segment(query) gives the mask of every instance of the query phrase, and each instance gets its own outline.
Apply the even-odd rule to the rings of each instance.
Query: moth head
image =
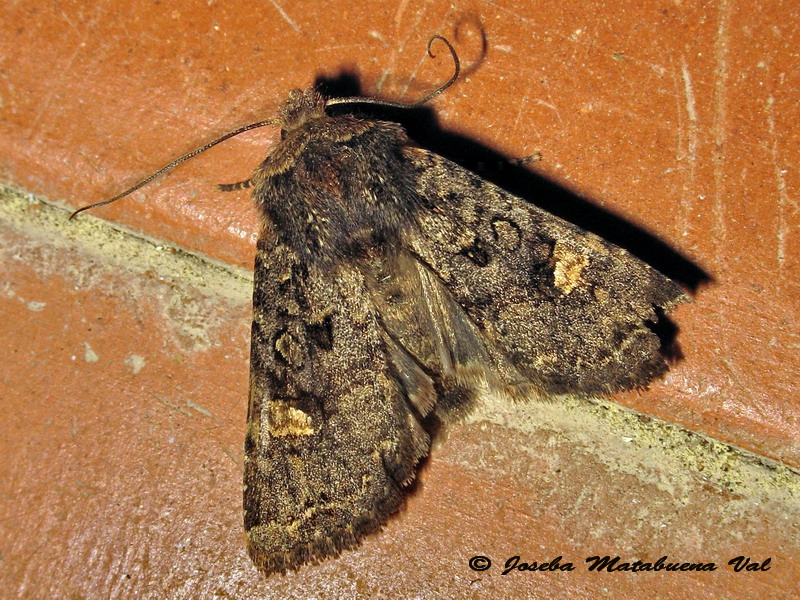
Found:
[[[290,132],[300,128],[308,122],[317,119],[322,118],[325,114],[325,109],[326,103],[325,99],[319,92],[314,89],[309,89],[304,91],[299,89],[293,89],[279,112],[278,123],[283,131]]]

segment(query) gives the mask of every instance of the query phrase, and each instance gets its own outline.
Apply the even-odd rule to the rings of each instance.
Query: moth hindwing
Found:
[[[658,337],[648,325],[686,298],[677,285],[624,250],[579,229],[485,181],[448,160],[415,146],[397,123],[326,114],[326,100],[315,91],[294,90],[280,113],[281,139],[252,176],[253,198],[263,218],[255,265],[250,393],[245,452],[244,518],[250,556],[264,572],[284,571],[340,553],[383,525],[402,500],[403,488],[413,480],[418,462],[428,454],[430,439],[421,421],[432,412],[444,420],[467,411],[480,389],[490,388],[513,397],[604,394],[644,387],[667,368]]]

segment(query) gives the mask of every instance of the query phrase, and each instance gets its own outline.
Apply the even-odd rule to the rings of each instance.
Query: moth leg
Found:
[[[230,184],[218,184],[218,190],[226,192],[233,191],[250,188],[252,185],[252,179],[245,180]]]

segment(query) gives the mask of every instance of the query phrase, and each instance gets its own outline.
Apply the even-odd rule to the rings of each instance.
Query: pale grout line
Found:
[[[231,265],[165,241],[156,239],[89,215],[82,215],[68,222],[70,210],[12,186],[0,183],[0,219],[27,233],[47,240],[52,245],[74,245],[99,258],[123,264],[135,273],[154,272],[160,277],[168,278],[184,286],[195,287],[226,298],[248,302],[252,294],[253,271]]]

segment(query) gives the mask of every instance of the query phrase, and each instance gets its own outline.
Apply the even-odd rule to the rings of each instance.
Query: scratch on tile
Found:
[[[241,461],[231,449],[226,446],[223,446],[222,449],[225,454],[237,465],[240,465],[242,461]]]
[[[393,23],[395,27],[399,27],[403,16],[408,4],[408,0],[402,0],[400,3],[393,19]]]
[[[319,46],[317,49],[318,52],[327,52],[333,50],[339,50],[343,49],[352,50],[354,46],[351,44],[336,44],[332,45]]]
[[[691,78],[685,58],[682,55],[682,78],[684,83],[686,102],[686,108],[689,119],[693,126],[695,137],[694,142],[689,144],[692,155],[691,159],[694,161],[696,157],[697,141],[696,137],[697,131],[697,116],[694,93]]]
[[[186,406],[191,409],[207,417],[211,418],[212,414],[209,410],[194,402],[190,400],[186,400]]]
[[[188,416],[192,416],[192,413],[188,410],[182,407],[178,404],[160,396],[154,394],[154,397],[166,407],[181,413]]]
[[[401,94],[401,97],[407,94],[412,82],[415,80],[417,72],[425,63],[431,59],[426,49],[416,66],[409,74],[406,83],[403,87]],[[440,22],[440,24],[433,30],[438,31],[443,29],[444,22]],[[419,24],[419,17],[417,21],[409,31],[414,31]],[[445,55],[438,54],[434,51],[435,56],[443,56]],[[425,11],[420,11],[420,19],[424,12]]]
[[[618,104],[595,99],[580,106],[581,112],[594,112],[599,114],[603,111],[608,115],[616,114],[625,116],[632,122],[640,122],[654,125],[660,129],[671,130],[669,124],[665,122],[662,116],[658,114],[646,114],[632,110],[629,110]]]
[[[497,10],[507,13],[512,16],[516,19],[522,22],[529,23],[533,22],[533,20],[524,16],[520,13],[515,12],[509,9],[505,6],[492,2],[489,0],[483,0],[483,3],[488,5]]]
[[[729,48],[729,30],[730,8],[727,0],[721,0],[719,8],[719,23],[717,28],[715,44],[715,55],[716,65],[715,72],[714,115],[713,130],[715,145],[713,157],[714,175],[714,203],[713,208],[718,234],[718,241],[722,242],[726,236],[725,213],[724,209],[725,193],[724,173],[727,114],[727,87],[729,76],[728,58]]]
[[[731,360],[726,358],[721,361],[727,368],[729,372],[730,379],[740,388],[745,395],[751,397],[754,395],[754,391],[751,389],[738,377],[737,372],[738,370]]]
[[[525,109],[528,99],[528,94],[526,93],[519,104],[519,107],[516,118],[510,133],[510,137],[515,136],[519,123],[521,116]]]
[[[48,111],[51,103],[56,94],[56,90],[60,88],[60,83],[71,69],[77,56],[85,45],[85,42],[80,42],[72,54],[63,68],[54,68],[60,74],[51,85],[47,86],[50,91],[40,105],[40,108],[36,115],[31,122],[28,132],[32,139],[36,140],[44,134],[43,128],[39,127],[39,122],[44,114]]]
[[[64,11],[58,8],[58,11],[63,19],[65,20],[70,27],[76,34],[79,39],[83,40],[85,39],[85,35],[81,33],[81,32],[72,22]]]
[[[281,16],[292,28],[296,33],[301,33],[299,26],[293,21],[279,4],[274,0],[269,0]]]
[[[389,74],[389,68],[384,69],[375,85],[376,94],[380,94],[382,88]]]
[[[563,122],[562,118],[558,110],[557,106],[551,103],[546,102],[540,99],[535,100],[536,103],[551,109],[554,111],[559,121],[559,122]]]
[[[691,76],[684,56],[681,56],[681,63],[680,75],[672,60],[670,62],[673,73],[673,82],[675,90],[677,124],[676,128],[676,163],[682,165],[684,161],[688,164],[688,178],[683,178],[682,193],[680,199],[681,210],[679,215],[680,221],[680,229],[683,236],[689,236],[691,220],[688,215],[693,214],[693,202],[696,197],[694,188],[697,151],[699,140],[695,99]],[[689,125],[685,125],[684,112],[688,114]]]
[[[685,57],[681,55],[681,77],[684,85],[685,107],[688,118],[687,153],[687,159],[689,164],[690,182],[694,182],[699,142],[699,131],[695,96],[691,77]]]
[[[766,117],[770,139],[770,149],[778,193],[777,206],[777,234],[776,257],[778,268],[777,286],[779,290],[782,286],[786,244],[787,221],[786,217],[787,205],[793,204],[788,194],[785,178],[785,169],[781,167],[778,145],[778,137],[775,130],[774,105],[774,99],[771,95],[766,101]]]
[[[674,96],[676,101],[676,121],[677,119],[676,134],[677,138],[676,143],[676,157],[678,161],[682,160],[687,151],[685,147],[685,134],[683,114],[681,99],[686,97],[685,90],[682,94],[680,88],[679,76],[672,60],[670,62],[673,73],[673,86],[675,90]]]
[[[388,79],[388,74],[394,72],[398,56],[402,54],[409,41],[413,38],[417,43],[415,33],[420,23],[425,16],[429,2],[425,2],[423,6],[413,11],[412,15],[416,13],[416,19],[411,23],[403,27],[400,39],[388,45],[384,40],[384,45],[389,49],[390,55],[385,64],[385,68],[377,85],[377,92],[379,92]],[[403,0],[398,7],[392,20],[395,30],[400,30],[400,22],[405,16],[406,9],[408,5],[408,0]],[[415,75],[416,69],[409,77],[399,97],[401,97],[406,94]],[[440,31],[436,27],[431,31]],[[424,63],[424,59],[420,63]]]

